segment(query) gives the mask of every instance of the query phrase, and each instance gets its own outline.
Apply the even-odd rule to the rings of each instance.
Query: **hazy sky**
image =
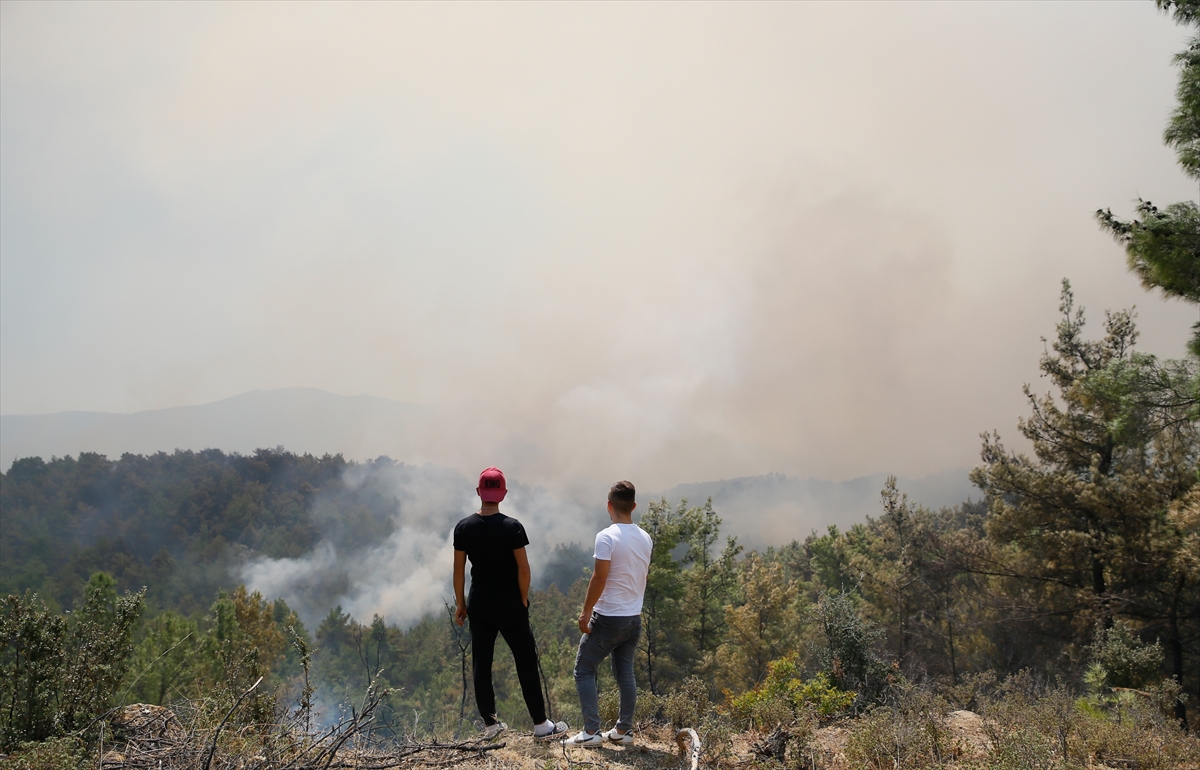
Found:
[[[1160,140],[1177,79],[1169,58],[1184,47],[1185,33],[1149,3],[433,4],[405,3],[0,3],[0,408],[6,414],[85,410],[125,412],[212,401],[254,389],[300,386],[462,408],[458,442],[478,425],[480,454],[462,466],[517,465],[529,479],[635,477],[655,486],[770,471],[837,479],[884,471],[913,476],[976,462],[981,430],[1014,437],[1023,382],[1037,383],[1036,361],[1056,319],[1060,278],[1069,277],[1097,332],[1105,307],[1138,306],[1144,351],[1179,356],[1196,310],[1144,292],[1091,215],[1100,206],[1128,214],[1137,195],[1163,203],[1197,196]]]

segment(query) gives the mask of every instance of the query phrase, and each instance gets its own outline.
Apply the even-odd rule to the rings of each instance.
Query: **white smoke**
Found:
[[[254,557],[242,566],[240,578],[249,588],[274,598],[283,598],[311,629],[336,605],[361,623],[379,614],[389,623],[407,628],[429,613],[441,611],[444,600],[453,603],[452,574],[453,554],[452,531],[456,522],[479,508],[473,481],[459,472],[430,465],[414,466],[383,460],[349,466],[343,475],[341,490],[321,494],[312,506],[325,514],[313,517],[322,529],[322,539],[307,555],[295,558]],[[583,505],[564,496],[509,481],[510,491],[500,510],[522,522],[531,541],[527,549],[536,584],[554,546],[573,542],[590,544],[594,533],[608,524],[604,503],[607,487],[592,490],[597,501],[589,521]],[[344,529],[345,521],[336,518],[355,492],[375,510],[388,512],[391,535],[377,544],[360,544]]]

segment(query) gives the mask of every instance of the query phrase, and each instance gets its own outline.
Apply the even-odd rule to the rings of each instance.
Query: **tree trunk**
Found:
[[[1169,644],[1172,654],[1172,672],[1173,678],[1182,688],[1183,682],[1183,647],[1180,635],[1178,617],[1178,606],[1185,583],[1185,576],[1181,571],[1175,583],[1169,615],[1169,627],[1170,635]],[[1186,732],[1188,726],[1186,704],[1177,700],[1174,705],[1174,715]]]
[[[1098,605],[1103,621],[1103,627],[1108,630],[1112,627],[1113,621],[1106,595],[1106,582],[1104,572],[1104,563],[1097,554],[1092,555],[1092,573],[1093,591],[1098,601]]]
[[[947,634],[949,647],[949,653],[952,678],[952,683],[957,686],[958,680],[952,622],[950,616],[949,605],[947,604],[944,609],[946,621]]]

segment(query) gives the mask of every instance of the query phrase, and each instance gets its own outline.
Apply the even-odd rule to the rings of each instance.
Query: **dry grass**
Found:
[[[311,748],[305,753],[298,742],[288,753],[275,750],[252,731],[236,730],[212,757],[211,770],[251,768],[301,770],[316,768],[371,770],[402,768],[464,767],[503,770],[546,770],[550,768],[599,770],[606,768],[637,770],[677,770],[683,764],[672,727],[661,726],[642,734],[634,746],[607,745],[591,748],[565,748],[560,744],[535,741],[531,733],[505,733],[497,744],[480,740],[450,743],[385,742],[362,737],[348,741],[335,753]],[[101,757],[87,765],[105,770],[129,770],[161,767],[188,770],[204,769],[210,735],[185,735],[172,740],[129,740],[109,747]]]
[[[894,770],[936,768],[947,770],[1200,770],[1200,737],[1179,731],[1159,703],[1140,697],[1117,709],[1094,707],[1060,689],[1039,689],[1015,677],[980,700],[980,713],[956,709],[932,691],[915,687],[898,688],[892,701],[859,716],[825,724],[803,714],[793,714],[787,721],[750,731],[735,726],[727,715],[698,697],[661,699],[659,711],[638,721],[636,745],[565,749],[561,744],[535,741],[530,732],[506,732],[499,743],[426,736],[397,741],[375,721],[371,698],[336,724],[310,731],[297,714],[285,714],[273,723],[238,722],[228,701],[192,701],[175,713],[152,706],[131,706],[109,713],[98,738],[63,738],[27,746],[0,761],[2,770],[160,770],[307,770],[464,767],[508,770],[678,770],[692,763],[675,741],[681,719],[696,720],[703,745],[699,767],[726,770]],[[658,712],[661,724],[648,717]]]

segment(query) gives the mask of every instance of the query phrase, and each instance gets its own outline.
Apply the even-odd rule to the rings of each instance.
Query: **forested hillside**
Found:
[[[400,502],[369,483],[349,489],[345,477],[350,465],[340,456],[318,458],[275,450],[259,450],[251,456],[227,455],[217,450],[144,456],[127,454],[115,461],[93,453],[44,461],[38,457],[18,459],[0,479],[0,520],[4,533],[0,548],[0,590],[16,593],[34,589],[54,607],[69,608],[92,573],[103,570],[113,576],[122,590],[148,586],[150,604],[193,614],[206,609],[218,589],[236,586],[235,566],[253,553],[280,559],[306,554],[323,538],[348,554],[386,538],[393,529]],[[373,469],[396,465],[385,457],[362,467],[368,480]]]

